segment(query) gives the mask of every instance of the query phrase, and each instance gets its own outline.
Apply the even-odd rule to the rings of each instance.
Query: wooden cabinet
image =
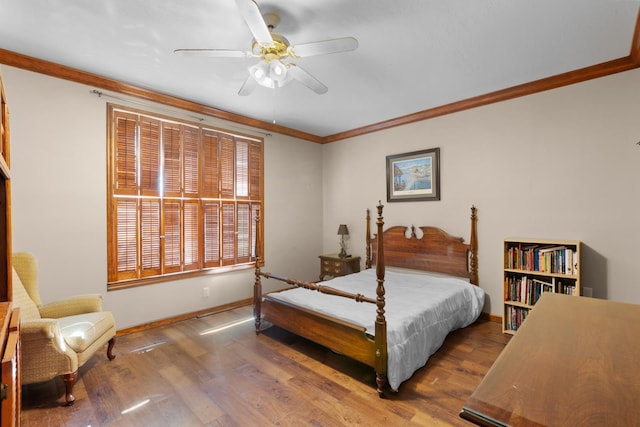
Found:
[[[2,344],[2,353],[0,373],[1,374],[0,387],[0,427],[16,426],[20,425],[21,390],[20,351],[20,328],[19,309],[11,309],[11,302],[4,302],[0,304],[0,313],[2,324],[2,334],[0,334],[0,341]]]
[[[525,319],[543,292],[559,293],[576,296],[581,296],[580,269],[581,241],[531,239],[505,239],[504,244],[504,255],[503,286],[504,294],[503,329],[504,333],[514,334]]]
[[[350,256],[345,258],[341,258],[336,254],[331,254],[329,255],[323,255],[319,256],[321,262],[320,267],[321,271],[320,276],[320,280],[323,281],[325,276],[337,277],[358,272],[360,271],[360,257],[354,257]]]
[[[11,301],[11,258],[12,254],[11,243],[11,216],[10,209],[11,205],[10,200],[10,143],[9,120],[9,111],[5,94],[2,76],[0,72],[0,301]]]
[[[0,326],[1,373],[0,384],[0,427],[20,425],[21,387],[19,323],[19,309],[12,309],[12,270],[11,197],[9,112],[1,72],[0,75]]]

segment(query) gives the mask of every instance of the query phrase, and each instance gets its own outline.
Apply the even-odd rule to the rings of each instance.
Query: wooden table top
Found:
[[[494,426],[624,426],[640,425],[640,416],[636,411],[640,403],[640,305],[558,294],[545,293],[498,358],[483,380],[464,405],[460,416],[479,425]]]

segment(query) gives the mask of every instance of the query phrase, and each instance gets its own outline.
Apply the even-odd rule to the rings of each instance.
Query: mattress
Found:
[[[388,357],[387,380],[392,390],[397,391],[401,383],[411,377],[416,370],[425,365],[430,356],[441,346],[449,332],[469,325],[477,319],[483,307],[485,294],[482,289],[461,278],[411,271],[387,269],[384,283],[385,287]],[[315,292],[300,288],[269,294],[269,297],[325,314],[365,327],[368,334],[373,337],[375,333],[374,325],[376,316],[376,304],[358,303],[351,299]],[[375,300],[377,286],[375,269],[368,269],[357,273],[333,279],[322,284],[354,294],[360,293]]]

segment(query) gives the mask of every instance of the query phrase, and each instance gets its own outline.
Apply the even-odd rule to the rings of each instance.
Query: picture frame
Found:
[[[386,156],[387,202],[426,201],[433,201],[440,200],[440,148],[432,148],[424,150]]]

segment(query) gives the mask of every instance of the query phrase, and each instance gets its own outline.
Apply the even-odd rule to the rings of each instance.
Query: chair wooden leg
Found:
[[[73,405],[75,401],[75,397],[73,393],[73,389],[77,378],[77,371],[69,374],[65,374],[61,376],[62,379],[65,384],[66,390],[65,398],[65,402],[64,406],[69,406]]]
[[[108,359],[111,360],[115,359],[116,356],[112,353],[114,345],[115,345],[115,337],[111,338],[108,343],[107,354]]]

